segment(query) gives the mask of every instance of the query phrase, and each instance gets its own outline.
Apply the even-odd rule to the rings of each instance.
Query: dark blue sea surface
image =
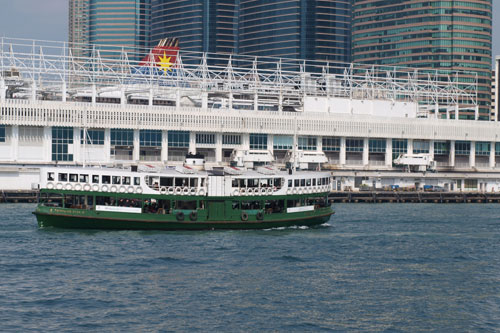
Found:
[[[327,225],[312,229],[291,228],[258,231],[157,232],[147,231],[78,231],[36,227],[32,204],[2,204],[0,208],[0,331],[23,332],[28,331],[139,331],[204,332],[277,331],[281,332],[330,331],[371,331],[407,332],[428,331],[450,332],[479,331],[500,331],[500,205],[480,204],[435,205],[431,204],[354,204],[336,205],[336,213]]]

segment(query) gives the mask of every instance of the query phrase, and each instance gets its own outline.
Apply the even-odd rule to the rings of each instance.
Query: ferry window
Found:
[[[175,208],[181,210],[195,210],[197,206],[196,205],[196,200],[187,201],[181,200],[177,200],[176,203]]]
[[[88,183],[89,179],[89,175],[83,174],[81,174],[80,177],[80,182]]]
[[[232,209],[240,209],[240,202],[238,201],[233,201],[232,204]]]
[[[112,184],[120,184],[121,182],[121,177],[119,176],[112,176]]]
[[[301,179],[301,186],[305,186],[305,179]]]
[[[190,181],[189,184],[190,187],[197,187],[198,185],[198,178],[190,178],[189,181]]]
[[[104,175],[103,174],[101,183],[104,184],[110,184],[111,180],[111,177],[108,175]]]
[[[300,206],[300,200],[287,200],[287,208],[298,207]]]
[[[265,201],[265,213],[267,214],[278,213],[282,212],[282,211],[284,207],[284,200],[267,200],[269,201]]]
[[[288,180],[288,187],[291,188],[292,186],[292,180]]]
[[[245,183],[245,179],[238,179],[238,183],[240,188],[244,188],[246,187]],[[500,153],[500,148],[499,151]]]
[[[99,175],[92,175],[92,183],[97,184],[99,183]]]
[[[142,202],[137,199],[126,199],[122,198],[118,200],[117,205],[123,207],[140,207]]]
[[[96,205],[107,206],[115,206],[116,201],[114,197],[106,196],[96,196]]]
[[[69,181],[72,182],[77,182],[78,180],[78,174],[69,174]]]
[[[232,187],[234,188],[238,188],[238,179],[232,179]]]
[[[62,181],[65,182],[69,179],[66,177],[68,177],[66,173],[59,173],[58,176],[58,181]]]
[[[42,193],[41,196],[41,202],[42,202],[44,206],[55,207],[62,207],[63,197],[61,194],[55,193]]]
[[[295,179],[294,182],[294,187],[299,187],[300,181],[299,179]]]
[[[129,177],[122,177],[122,184],[125,185],[130,185],[131,183],[131,178]]]
[[[179,187],[183,187],[188,185],[187,178],[175,178],[175,186]]]
[[[267,179],[259,179],[259,183],[260,187],[267,187],[268,185]]]
[[[144,213],[157,214],[169,214],[170,212],[170,200],[145,199],[143,205],[143,211]]]
[[[134,185],[139,186],[140,184],[140,177],[134,177]]]
[[[282,184],[282,179],[280,178],[274,178],[274,186],[278,188],[281,188]]]
[[[47,175],[47,180],[50,181],[54,181],[54,174],[53,172],[49,172]]]
[[[161,177],[160,180],[160,186],[165,186],[169,187],[173,186],[173,177]]]
[[[307,179],[306,182],[306,186],[311,186],[311,179]]]
[[[316,186],[316,179],[312,179],[312,185],[315,186]]]
[[[241,204],[241,209],[250,210],[256,210],[261,209],[261,205],[260,201],[242,201]]]
[[[257,179],[248,179],[247,181],[249,189],[251,187],[257,187],[258,185]]]

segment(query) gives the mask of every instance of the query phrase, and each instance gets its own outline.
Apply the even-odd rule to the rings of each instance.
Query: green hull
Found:
[[[78,216],[70,213],[66,214],[57,214],[46,212],[38,209],[33,213],[35,214],[40,228],[49,227],[84,229],[110,229],[133,230],[203,230],[226,229],[264,229],[295,226],[313,226],[322,224],[327,222],[334,211],[332,211],[319,215],[298,217],[283,219],[265,219],[261,221],[188,221],[174,221],[138,219],[130,217],[110,217],[88,216]]]

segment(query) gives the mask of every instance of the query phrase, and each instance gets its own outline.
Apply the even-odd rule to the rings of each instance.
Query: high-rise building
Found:
[[[88,55],[81,46],[88,45],[89,41],[89,35],[88,30],[89,26],[89,0],[69,0],[69,33],[68,40],[71,46],[72,55],[77,58]]]
[[[151,47],[157,45],[159,41],[167,37],[175,37],[179,38],[179,47],[185,51],[220,53],[236,53],[237,43],[237,30],[238,24],[237,20],[238,14],[237,0],[218,0],[214,1],[204,0],[152,0],[151,7]]]
[[[351,0],[286,0],[277,2],[262,0],[152,0],[152,46],[164,37],[178,37],[180,41],[180,49],[199,52],[228,53],[253,56],[281,57],[295,59],[319,60],[334,62],[350,62],[350,42]]]
[[[138,60],[143,56],[145,49],[149,47],[150,35],[150,20],[151,0],[70,0],[69,35],[69,41],[73,43],[82,43],[81,47],[75,47],[75,51],[84,56],[88,56],[91,51],[85,48],[86,44],[99,45],[100,56],[103,58],[115,58],[120,56],[119,52],[123,50],[131,53],[129,59],[134,60]]]
[[[276,2],[264,0],[240,0],[239,30],[239,53],[245,55],[281,57],[285,58],[315,60],[346,63],[350,62],[351,32],[351,0],[287,0]]]
[[[437,71],[448,73],[457,79],[463,87],[477,84],[479,111],[479,120],[490,120],[491,80],[492,14],[492,0],[449,1],[429,0],[393,0],[389,1],[373,0],[353,0],[352,43],[352,62],[360,63],[424,68],[430,72]],[[475,119],[476,111],[471,108],[458,116],[463,119]]]
[[[499,109],[500,103],[500,56],[496,56],[495,61],[495,70],[493,71],[492,88],[492,106],[493,114],[492,118],[496,121],[500,121]]]

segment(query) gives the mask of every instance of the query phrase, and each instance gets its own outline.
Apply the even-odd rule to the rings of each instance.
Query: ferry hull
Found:
[[[33,213],[36,217],[40,228],[50,227],[74,229],[143,230],[189,230],[242,229],[265,229],[282,227],[301,226],[314,226],[323,224],[329,221],[333,211],[325,214],[284,219],[272,219],[260,221],[185,221],[181,222],[167,221],[140,220],[128,218],[105,218],[86,216],[78,216],[62,214],[52,214],[36,211]]]

